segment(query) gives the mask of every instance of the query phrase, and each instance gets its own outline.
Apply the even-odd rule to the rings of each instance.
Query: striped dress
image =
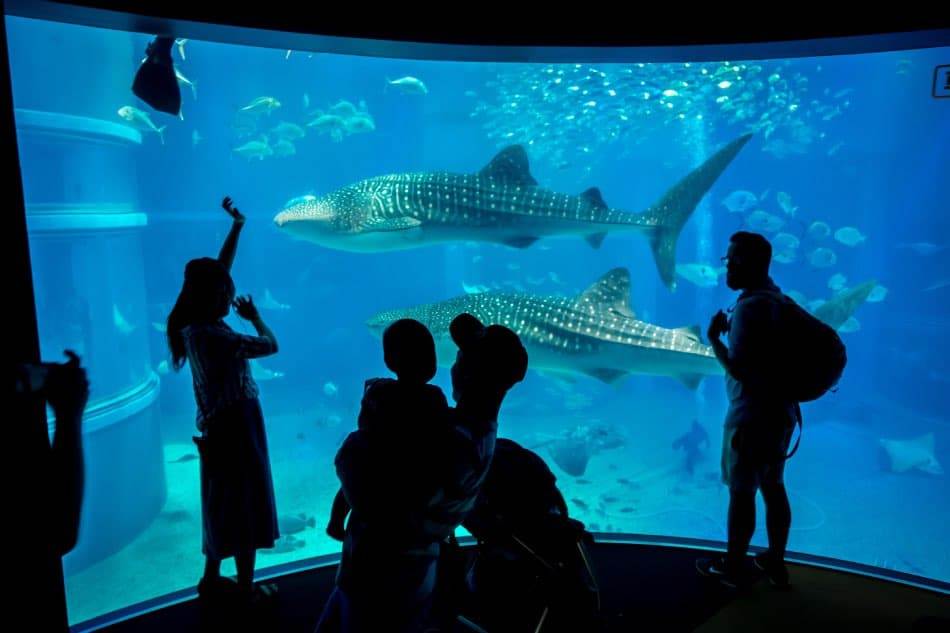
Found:
[[[263,416],[258,397],[258,388],[251,375],[249,359],[266,356],[276,352],[276,346],[267,338],[237,333],[222,321],[189,326],[182,331],[193,380],[197,409],[197,426],[202,435],[195,438],[201,460],[201,478],[203,554],[218,560],[255,549],[272,547],[279,536],[273,486]]]

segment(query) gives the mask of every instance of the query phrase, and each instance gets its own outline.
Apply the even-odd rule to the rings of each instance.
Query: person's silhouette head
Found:
[[[235,295],[235,285],[226,267],[217,259],[205,257],[191,260],[186,264],[183,286],[167,321],[166,334],[174,368],[179,369],[184,365],[185,359],[184,340],[180,331],[187,326],[202,323],[211,323],[224,318],[228,314]]]
[[[389,369],[395,373],[400,381],[427,383],[435,376],[437,360],[434,340],[429,330],[420,322],[413,319],[400,319],[388,326],[383,334],[384,361]]]
[[[455,318],[450,325],[450,335],[459,348],[456,361],[452,368],[453,397],[460,404],[468,398],[490,397],[500,399],[511,387],[524,379],[528,364],[527,353],[517,334],[508,328],[500,325],[485,326],[472,314],[464,313]]]
[[[766,238],[759,234],[741,231],[731,235],[727,254],[723,259],[726,264],[726,282],[729,289],[740,290],[760,285],[768,279],[772,252],[772,247]]]

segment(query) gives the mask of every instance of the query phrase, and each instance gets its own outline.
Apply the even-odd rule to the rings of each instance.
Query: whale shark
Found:
[[[706,375],[722,375],[723,371],[710,347],[701,342],[698,325],[670,329],[639,320],[629,305],[630,289],[630,272],[624,268],[615,268],[604,275],[578,296],[571,298],[491,291],[464,295],[440,302],[380,312],[369,319],[366,325],[378,335],[393,321],[404,318],[417,319],[428,327],[436,341],[439,361],[445,366],[454,362],[457,350],[449,334],[449,324],[459,314],[468,312],[487,324],[502,324],[518,334],[528,353],[530,368],[555,375],[586,375],[608,383],[615,383],[632,374],[670,376],[695,389]]]
[[[747,134],[730,142],[675,184],[654,204],[640,214],[609,207],[598,188],[592,187],[578,195],[560,193],[541,187],[530,173],[527,152],[518,144],[503,149],[480,171],[473,173],[426,172],[385,175],[362,180],[321,197],[307,195],[291,199],[273,219],[277,227],[292,236],[340,251],[377,252],[415,248],[432,244],[460,241],[480,241],[504,244],[516,248],[526,248],[545,236],[582,235],[591,246],[598,249],[608,233],[628,231],[642,233],[649,241],[661,280],[669,288],[675,288],[675,255],[678,236],[701,199],[752,136]]]

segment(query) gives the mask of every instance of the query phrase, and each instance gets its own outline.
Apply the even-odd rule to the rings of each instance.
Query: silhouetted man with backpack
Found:
[[[727,287],[741,292],[730,319],[722,310],[713,317],[706,334],[724,370],[729,404],[725,422],[721,461],[723,482],[729,487],[728,542],[726,557],[697,560],[697,571],[735,588],[743,579],[748,548],[755,529],[755,493],[760,490],[765,504],[769,549],[754,557],[754,563],[777,586],[787,586],[789,576],[783,560],[791,523],[791,512],[783,478],[790,440],[801,414],[798,403],[817,399],[838,381],[847,358],[837,334],[782,294],[769,275],[772,247],[759,233],[739,232],[733,235],[725,258]],[[719,338],[728,332],[728,347]]]

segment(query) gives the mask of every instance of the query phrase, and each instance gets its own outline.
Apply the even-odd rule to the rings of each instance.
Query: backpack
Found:
[[[799,404],[817,400],[829,391],[835,390],[847,363],[846,347],[835,329],[814,316],[786,295],[765,291],[760,294],[766,294],[775,299],[779,307],[778,319],[783,338],[781,345],[781,359],[771,376],[776,393],[796,404],[798,427],[803,426]],[[786,458],[791,457],[797,449],[801,438],[800,433],[798,440]]]
[[[790,339],[788,347],[789,371],[788,379],[789,393],[796,402],[810,402],[818,399],[830,390],[834,390],[840,380],[847,362],[846,347],[837,332],[833,328],[805,310],[791,299],[783,295],[782,301],[783,305],[782,311],[783,327],[787,327]]]
[[[847,362],[846,347],[835,330],[800,306],[788,296],[767,291],[754,294],[765,294],[775,299],[779,305],[778,322],[783,338],[779,347],[781,354],[781,362],[771,373],[776,393],[792,402],[800,403],[814,401],[835,388],[840,380]]]

